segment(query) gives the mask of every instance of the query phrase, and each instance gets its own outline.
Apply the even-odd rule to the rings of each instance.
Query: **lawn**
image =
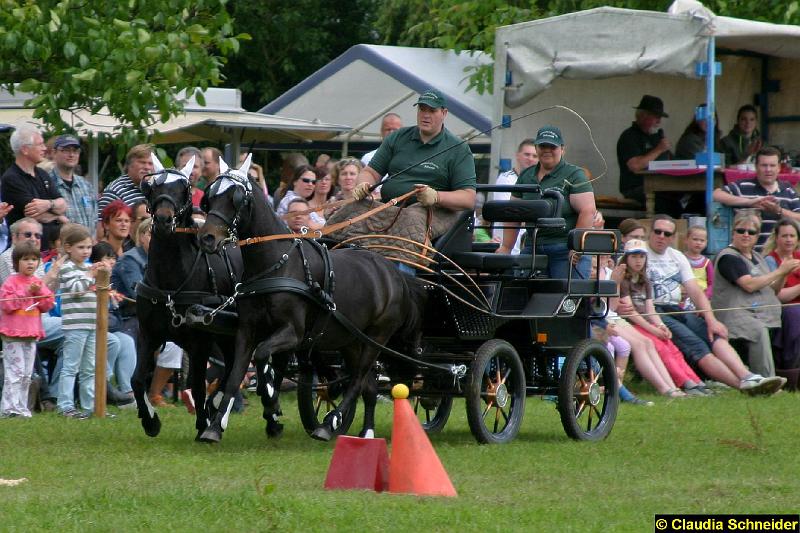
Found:
[[[529,397],[523,428],[515,442],[500,446],[478,446],[469,433],[462,400],[456,402],[446,428],[431,439],[459,494],[458,498],[431,498],[353,491],[327,491],[322,488],[333,445],[310,440],[301,428],[293,393],[284,397],[286,432],[279,440],[267,440],[255,401],[243,415],[233,417],[221,445],[195,444],[192,418],[182,408],[162,409],[163,429],[155,440],[144,436],[135,412],[123,411],[114,419],[66,420],[48,412],[30,420],[0,419],[0,479],[29,478],[16,487],[0,487],[0,531],[186,531],[194,529],[229,531],[594,531],[652,531],[655,513],[797,513],[800,484],[797,414],[800,397],[786,392],[770,398],[750,398],[731,391],[716,397],[668,401],[657,397],[654,408],[623,406],[609,439],[599,443],[572,442],[565,436],[552,403]],[[391,436],[391,404],[380,403],[377,419],[378,436]]]

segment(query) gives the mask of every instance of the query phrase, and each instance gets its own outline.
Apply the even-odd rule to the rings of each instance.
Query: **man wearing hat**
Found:
[[[59,135],[53,145],[53,156],[54,167],[51,173],[51,178],[55,181],[58,191],[65,200],[67,204],[66,216],[69,221],[83,225],[91,231],[95,228],[97,208],[97,194],[93,186],[81,176],[74,174],[78,165],[81,151],[80,141],[73,135]]]
[[[669,117],[664,111],[664,105],[662,100],[656,96],[644,95],[636,109],[635,120],[632,125],[621,134],[617,144],[617,157],[620,170],[620,178],[619,185],[621,194],[627,198],[636,200],[644,205],[645,201],[643,182],[641,173],[647,170],[650,162],[657,160],[666,160],[671,158],[671,142],[664,137],[663,131],[660,127],[662,117]]]
[[[369,163],[359,176],[360,182],[353,193],[357,199],[365,198],[369,187],[388,174],[390,178],[384,182],[381,191],[382,200],[386,201],[416,189],[416,199],[424,206],[438,206],[455,211],[474,208],[476,194],[476,174],[473,156],[467,144],[444,127],[444,121],[448,112],[445,97],[436,89],[429,89],[420,95],[417,102],[417,125],[401,128],[387,136]]]
[[[548,277],[563,279],[568,277],[571,260],[567,244],[567,236],[569,231],[575,228],[592,228],[596,210],[593,189],[583,169],[575,165],[567,163],[563,158],[565,144],[561,130],[554,126],[544,126],[538,131],[534,142],[539,160],[537,164],[524,170],[517,181],[517,185],[528,184],[539,184],[542,192],[552,189],[557,190],[565,197],[561,215],[565,219],[566,225],[565,229],[543,228],[538,231],[536,238],[536,253],[548,256]],[[506,228],[503,233],[503,241],[496,253],[509,254],[516,240],[520,228]],[[575,264],[576,273],[584,279],[588,279],[591,267],[591,257],[583,256]],[[529,232],[527,241],[522,251],[523,254],[531,254],[533,249],[532,232]],[[537,199],[539,194],[532,193],[512,193],[512,197],[524,199]]]

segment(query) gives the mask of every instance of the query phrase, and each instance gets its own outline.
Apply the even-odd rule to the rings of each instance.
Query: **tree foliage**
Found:
[[[496,27],[605,6],[666,12],[672,0],[418,0],[388,0],[382,4],[378,13],[376,28],[385,44],[453,49],[458,52],[465,50],[481,50],[494,57],[494,36]],[[786,24],[800,24],[800,13],[797,0],[789,2],[753,2],[749,0],[706,0],[705,4],[714,14],[753,20]],[[474,69],[470,76],[470,86],[481,92],[492,92],[493,65],[485,65]]]
[[[152,122],[150,110],[155,110],[162,121],[182,112],[181,94],[194,94],[199,102],[204,101],[201,91],[222,82],[221,68],[227,57],[237,52],[241,41],[249,37],[244,34],[235,35],[232,20],[225,8],[226,0],[111,0],[90,2],[70,0],[0,0],[0,85],[13,93],[16,83],[19,90],[35,95],[26,104],[34,109],[34,116],[44,121],[56,132],[67,129],[59,111],[85,108],[96,114],[104,108],[114,117],[131,126],[123,132],[134,136]]]
[[[355,44],[376,42],[376,35],[372,29],[373,17],[378,5],[377,0],[341,0],[334,2],[326,0],[238,0],[230,4],[230,12],[236,22],[237,30],[252,34],[252,40],[242,45],[241,51],[223,70],[228,86],[236,86],[242,91],[244,106],[248,109],[258,109],[307,77]]]

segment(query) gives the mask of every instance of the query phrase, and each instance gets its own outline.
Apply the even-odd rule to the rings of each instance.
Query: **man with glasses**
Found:
[[[674,219],[667,215],[656,215],[648,240],[647,275],[652,287],[655,306],[659,313],[677,313],[661,315],[661,319],[671,332],[673,341],[681,351],[688,363],[710,378],[750,394],[773,394],[787,382],[783,377],[765,377],[750,371],[729,343],[727,327],[715,318],[709,301],[695,279],[688,261],[682,253],[671,247],[675,236],[676,226]],[[682,299],[682,288],[691,299],[698,312],[682,314],[679,305]],[[618,307],[617,311],[622,315],[632,312],[629,308]]]
[[[56,184],[58,191],[67,204],[66,219],[72,222],[81,224],[91,230],[95,227],[97,210],[97,193],[93,186],[81,176],[74,174],[78,165],[81,151],[80,141],[72,135],[59,135],[53,145],[53,157],[54,167],[50,174]]]
[[[713,200],[737,209],[747,208],[758,210],[762,221],[758,242],[758,246],[763,245],[773,230],[778,220],[782,218],[788,218],[800,222],[800,199],[791,184],[778,181],[781,151],[773,147],[764,147],[756,153],[756,177],[730,183],[713,191]]]
[[[49,250],[52,242],[58,235],[60,226],[66,219],[67,204],[60,195],[53,179],[43,170],[35,166],[44,159],[46,148],[42,136],[37,129],[29,126],[22,126],[14,131],[10,139],[11,148],[15,156],[15,161],[6,171],[0,179],[0,197],[13,206],[7,217],[10,225],[26,216],[32,218],[42,224],[43,238],[41,244],[42,251]]]

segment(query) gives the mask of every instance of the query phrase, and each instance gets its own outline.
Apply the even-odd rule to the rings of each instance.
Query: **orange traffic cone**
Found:
[[[338,436],[324,486],[327,489],[360,489],[373,490],[379,492],[386,490],[388,483],[388,468],[389,462],[386,443],[385,439],[369,439],[346,436]]]
[[[457,493],[411,406],[407,400],[409,387],[401,384],[393,387],[392,394],[395,399],[392,436],[392,450],[389,471],[389,492],[410,493],[420,495],[447,496],[456,497]]]

